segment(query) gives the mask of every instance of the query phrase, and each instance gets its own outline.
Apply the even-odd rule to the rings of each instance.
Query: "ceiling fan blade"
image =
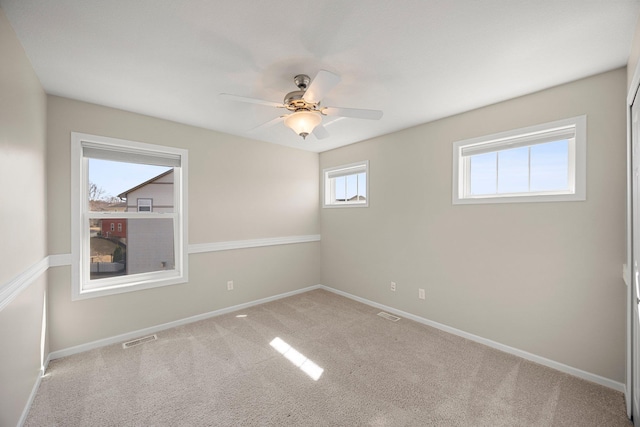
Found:
[[[280,108],[284,108],[284,104],[280,103],[253,98],[240,96],[231,94],[224,93],[220,93],[219,96],[226,99],[234,101],[249,103],[268,106]]]
[[[304,101],[308,103],[319,103],[329,91],[335,87],[341,80],[340,76],[324,70],[320,70],[315,77],[307,89],[303,97]]]
[[[282,121],[283,121],[286,116],[280,116],[261,124],[249,130],[248,132],[253,132],[262,129],[270,127]]]
[[[316,126],[312,132],[317,139],[324,139],[330,137],[329,133],[325,127],[321,124],[320,124]]]
[[[348,108],[330,107],[326,107],[321,110],[322,114],[329,116],[334,116],[354,118],[374,120],[378,120],[383,117],[383,112],[379,110],[358,109]]]
[[[338,122],[345,119],[347,117],[337,116],[333,116],[332,118],[323,120],[323,126],[327,127],[327,126],[331,125],[336,122]]]

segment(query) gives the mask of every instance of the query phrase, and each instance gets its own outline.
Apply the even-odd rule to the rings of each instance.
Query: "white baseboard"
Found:
[[[24,409],[18,422],[18,427],[22,427],[26,421],[32,405],[35,398],[43,377],[44,377],[50,358],[48,356],[47,358],[37,377]]]
[[[625,384],[549,359],[515,348],[457,329],[425,318],[353,295],[321,284],[319,288],[326,290],[362,303],[385,311],[435,328],[470,340],[487,346],[522,358],[557,370],[604,386],[615,390],[624,393],[626,392]]]
[[[24,408],[21,416],[18,422],[18,427],[22,427],[26,421],[27,418],[32,405],[36,395],[41,383],[43,377],[42,372],[37,378],[35,382],[26,404]]]
[[[449,326],[382,304],[323,285],[315,285],[300,289],[205,313],[151,327],[134,331],[127,333],[52,352],[48,356],[47,361],[52,360],[109,345],[126,341],[175,327],[240,310],[253,306],[273,301],[317,289],[323,289],[359,302],[417,322],[470,340],[487,346],[560,371],[579,378],[599,384],[623,393],[626,391],[624,384],[562,363],[493,341]]]
[[[101,347],[126,341],[137,338],[164,330],[202,320],[240,310],[257,305],[273,301],[306,292],[320,288],[320,284],[300,289],[240,304],[205,313],[151,327],[138,330],[115,336],[98,340],[72,347],[52,352],[48,356],[49,361]]]

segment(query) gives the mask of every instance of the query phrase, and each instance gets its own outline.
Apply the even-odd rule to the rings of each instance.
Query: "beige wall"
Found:
[[[0,234],[4,240],[0,248],[0,289],[12,279],[43,259],[46,255],[46,230],[45,154],[46,100],[44,92],[24,52],[4,14],[0,8],[0,100],[0,184]],[[43,306],[46,278],[42,277],[0,312],[0,426],[16,426],[38,376],[41,364],[41,335]]]
[[[369,159],[370,208],[321,209],[322,255],[322,283],[329,286],[486,338],[624,383],[625,364],[625,286],[620,274],[625,260],[625,68],[603,74],[321,154],[321,169]],[[452,205],[452,142],[584,114],[588,115],[587,202]],[[426,289],[426,301],[418,300],[418,288]],[[390,280],[397,282],[397,292],[389,291]]]
[[[637,65],[640,60],[640,16],[639,18],[633,38],[627,68],[627,87],[630,87],[632,79],[636,69]]]
[[[255,141],[123,111],[53,96],[48,96],[48,131],[49,250],[51,254],[70,253],[70,135],[72,131],[189,149],[189,244],[299,235],[319,234],[318,154]],[[70,267],[56,267],[49,271],[51,352],[222,308],[318,284],[320,280],[320,243],[315,242],[280,246],[189,255],[189,283],[87,300],[71,301]],[[234,280],[235,290],[226,291],[227,280]]]

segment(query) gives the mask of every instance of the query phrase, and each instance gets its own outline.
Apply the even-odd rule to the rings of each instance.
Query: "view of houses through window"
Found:
[[[89,223],[90,255],[90,279],[95,280],[109,277],[173,269],[175,265],[174,242],[174,220],[170,217],[162,218],[158,213],[173,213],[174,195],[174,169],[170,167],[111,161],[90,158],[88,170]],[[135,212],[137,217],[117,214]]]

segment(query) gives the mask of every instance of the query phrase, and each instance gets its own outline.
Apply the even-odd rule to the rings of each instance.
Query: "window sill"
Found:
[[[580,194],[570,193],[568,194],[558,194],[530,195],[526,194],[520,195],[496,196],[480,196],[465,198],[459,198],[454,196],[452,205],[477,204],[515,203],[557,202],[586,201],[586,195]]]
[[[353,207],[360,208],[365,208],[369,206],[368,203],[352,203],[348,204],[337,204],[323,205],[323,208],[355,208]]]
[[[187,276],[176,273],[161,279],[147,280],[142,280],[134,282],[130,282],[125,284],[108,285],[92,288],[94,289],[84,289],[78,293],[74,293],[72,300],[79,300],[118,294],[172,285],[189,282]]]

